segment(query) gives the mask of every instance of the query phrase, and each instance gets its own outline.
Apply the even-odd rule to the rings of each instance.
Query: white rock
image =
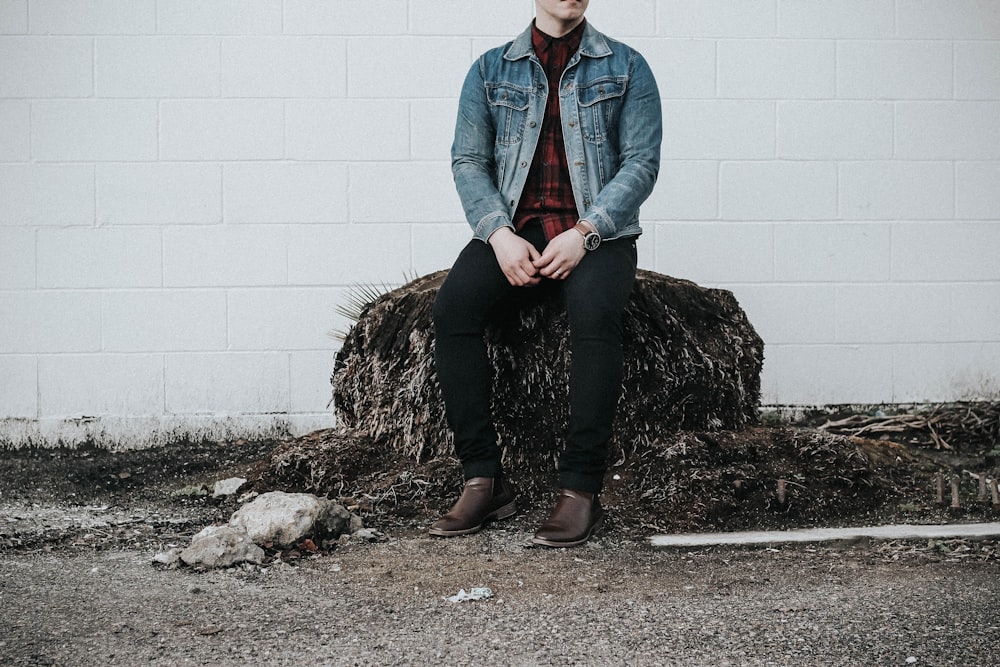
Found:
[[[236,494],[239,490],[247,481],[245,478],[238,477],[234,477],[223,480],[215,481],[213,492],[213,497],[222,497]]]
[[[180,559],[188,565],[201,565],[207,567],[227,567],[241,562],[262,563],[265,551],[252,542],[245,530],[228,526],[209,526],[194,536],[191,545],[180,553]]]
[[[253,541],[259,544],[292,545],[307,536],[331,535],[335,537],[344,532],[350,524],[351,515],[344,507],[327,499],[308,494],[298,493],[270,492],[261,495],[235,512],[228,523],[231,527],[244,529]]]
[[[169,549],[170,550],[156,554],[153,558],[153,562],[170,567],[175,567],[180,559],[180,549],[176,548]]]

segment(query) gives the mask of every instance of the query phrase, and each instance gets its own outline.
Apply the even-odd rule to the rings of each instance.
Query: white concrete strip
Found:
[[[785,531],[752,531],[742,532],[665,535],[654,535],[649,538],[652,546],[679,547],[721,545],[744,545],[801,542],[816,542],[864,538],[887,539],[923,539],[1000,537],[1000,523],[977,523],[973,524],[915,525],[908,524],[864,527],[804,529]]]

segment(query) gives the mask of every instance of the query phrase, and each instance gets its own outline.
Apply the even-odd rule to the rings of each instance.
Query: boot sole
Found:
[[[591,538],[594,533],[602,527],[604,518],[603,513],[582,538],[574,541],[560,542],[551,540],[547,540],[543,538],[533,537],[531,541],[533,545],[542,546],[553,548],[566,548],[579,546],[585,543]]]
[[[495,521],[503,520],[509,518],[517,512],[516,501],[511,502],[495,510],[486,516],[481,523],[475,526],[465,529],[449,531],[432,528],[428,531],[430,535],[441,537],[452,537],[473,534],[483,529],[486,524]]]

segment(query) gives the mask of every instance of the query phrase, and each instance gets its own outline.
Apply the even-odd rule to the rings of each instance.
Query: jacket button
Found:
[[[527,162],[525,161],[521,161],[520,165],[522,168],[527,167]]]
[[[528,126],[533,128],[536,126],[536,122],[534,121],[530,121]]]

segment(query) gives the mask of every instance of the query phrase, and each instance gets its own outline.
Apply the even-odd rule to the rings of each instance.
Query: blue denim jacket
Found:
[[[640,234],[639,206],[651,193],[658,172],[662,131],[660,100],[654,77],[644,58],[631,47],[603,35],[587,23],[579,50],[571,59],[559,82],[560,112],[573,192],[580,218],[591,222],[605,240]],[[484,242],[498,228],[510,225],[524,187],[540,133],[548,89],[546,75],[532,48],[530,27],[513,41],[484,53],[469,71],[462,88],[452,153],[452,169],[457,189],[474,236]]]

